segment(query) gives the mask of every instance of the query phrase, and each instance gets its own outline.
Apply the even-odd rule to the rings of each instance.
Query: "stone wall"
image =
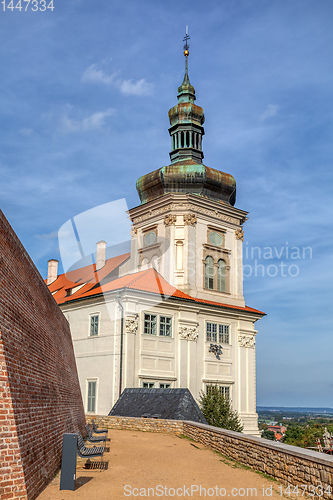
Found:
[[[40,275],[6,219],[0,210],[0,423],[0,499],[5,500],[18,498],[31,500],[36,498],[58,470],[61,463],[63,433],[79,430],[84,431],[85,418],[70,331],[68,323],[57,305]]]
[[[182,434],[238,462],[251,467],[255,470],[265,473],[279,480],[282,484],[297,485],[304,485],[317,487],[317,493],[321,492],[321,486],[324,492],[330,485],[332,490],[318,496],[331,499],[333,495],[333,456],[323,454],[318,452],[254,437],[240,433],[193,422],[168,420],[118,417],[107,417],[94,417],[96,425],[110,428],[157,432],[169,432],[177,435]],[[92,416],[87,416],[87,420],[91,421]],[[298,494],[302,497],[302,488]]]
[[[146,432],[154,432],[169,433],[179,435],[183,433],[183,421],[173,420],[169,420],[146,418],[135,418],[112,416],[96,416],[86,415],[86,419],[89,424],[93,418],[97,427],[114,429],[135,430]]]

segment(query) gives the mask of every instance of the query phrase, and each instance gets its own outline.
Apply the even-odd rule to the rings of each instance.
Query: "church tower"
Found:
[[[132,240],[132,269],[139,270],[153,267],[172,285],[193,297],[244,307],[243,286],[242,253],[243,232],[242,226],[246,219],[247,213],[234,207],[236,199],[236,182],[232,175],[214,169],[203,164],[202,140],[204,135],[204,123],[205,119],[203,109],[195,103],[196,97],[194,88],[190,82],[188,71],[189,38],[187,34],[184,39],[185,72],[183,81],[178,90],[178,103],[169,110],[171,146],[170,158],[171,163],[141,177],[137,181],[136,187],[142,204],[130,210],[129,214],[133,223]]]
[[[140,177],[136,184],[141,204],[128,211],[132,222],[131,237],[131,253],[105,259],[105,242],[98,242],[98,265],[76,270],[71,274],[57,276],[57,271],[53,272],[49,284],[50,290],[70,322],[82,393],[86,395],[86,406],[88,413],[107,414],[115,403],[124,388],[161,389],[188,388],[196,400],[207,386],[215,384],[238,412],[244,427],[244,433],[259,436],[256,411],[255,356],[256,321],[263,317],[264,313],[245,305],[243,294],[242,248],[243,236],[242,226],[246,219],[247,213],[235,207],[236,181],[231,175],[205,165],[202,145],[204,133],[204,111],[196,102],[195,88],[190,83],[188,71],[188,35],[185,36],[185,73],[183,81],[178,90],[178,103],[169,110],[171,146],[170,164]]]

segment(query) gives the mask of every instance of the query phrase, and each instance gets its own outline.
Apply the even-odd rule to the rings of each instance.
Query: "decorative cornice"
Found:
[[[181,339],[193,341],[197,341],[198,337],[198,329],[196,326],[192,327],[181,325],[179,328],[179,336]]]
[[[195,225],[197,222],[197,218],[196,214],[192,214],[194,213],[190,214],[187,214],[183,216],[184,225]]]
[[[244,347],[253,348],[255,345],[255,339],[254,335],[239,334],[238,336],[238,340],[239,346]]]
[[[176,211],[181,216],[183,211],[197,214],[201,213],[212,218],[217,222],[222,221],[228,222],[234,225],[239,226],[247,220],[247,212],[228,205],[220,201],[210,200],[204,197],[195,195],[188,193],[168,193],[155,200],[148,202],[148,207],[146,203],[133,208],[128,211],[130,218],[134,224],[146,221],[148,219],[153,218],[162,214],[169,214]]]

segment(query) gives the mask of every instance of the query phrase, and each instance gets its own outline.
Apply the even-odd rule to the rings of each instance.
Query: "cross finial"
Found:
[[[184,55],[187,57],[189,53],[188,48],[189,50],[189,46],[188,41],[190,38],[190,36],[188,34],[188,26],[186,26],[186,34],[183,40],[185,42],[184,47]]]

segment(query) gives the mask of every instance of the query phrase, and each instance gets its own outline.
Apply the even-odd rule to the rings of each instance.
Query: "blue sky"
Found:
[[[134,182],[139,176],[169,163],[168,109],[176,103],[177,88],[183,77],[182,37],[188,24],[190,36],[189,76],[206,117],[203,145],[206,165],[232,174],[237,180],[237,207],[249,212],[250,219],[245,225],[244,249],[248,249],[245,283],[246,304],[267,311],[267,317],[257,323],[257,405],[304,406],[333,406],[332,269],[333,103],[333,0],[224,0],[201,2],[158,1],[54,0],[54,12],[0,11],[1,70],[0,89],[0,206],[44,277],[48,258],[59,258],[57,232],[67,220],[98,205],[125,198],[129,208],[139,204]]]

